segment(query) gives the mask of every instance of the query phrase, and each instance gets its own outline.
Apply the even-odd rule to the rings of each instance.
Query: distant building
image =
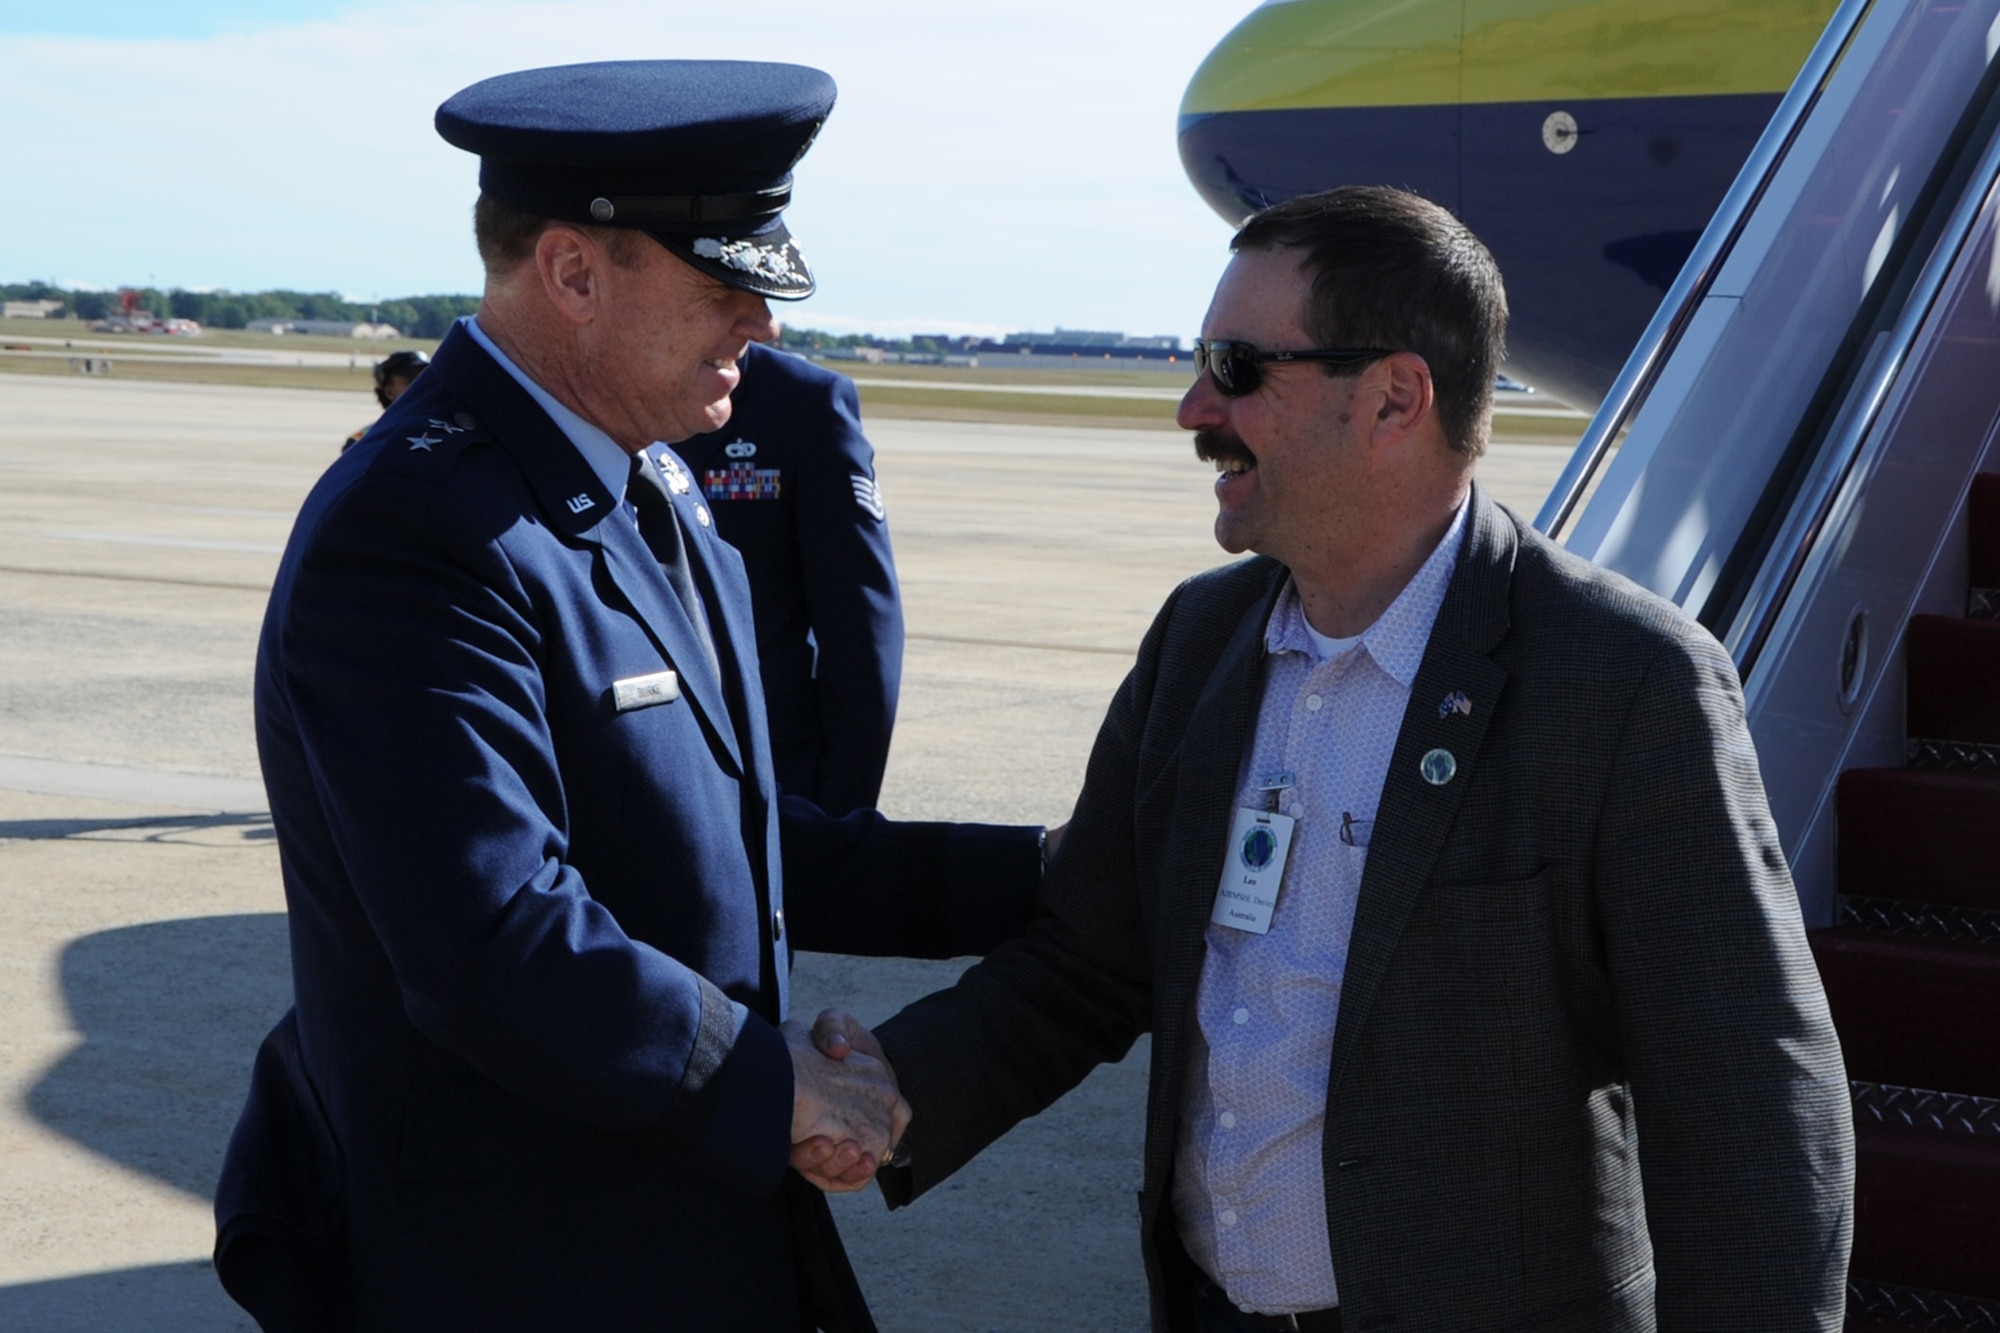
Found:
[[[1181,350],[1181,340],[1174,336],[1135,337],[1118,331],[1100,331],[1065,329],[1059,327],[1050,333],[1023,332],[1006,334],[1003,345],[1010,347],[1026,346],[1043,353],[1057,347],[1066,350],[1150,350],[1177,352]]]
[[[144,308],[127,313],[111,315],[89,326],[97,332],[143,334],[192,337],[201,335],[201,327],[196,321],[178,318],[158,318]]]
[[[41,319],[60,318],[64,311],[64,302],[57,300],[9,300],[0,305],[0,317],[9,318]]]
[[[1168,335],[1137,337],[1114,331],[1075,330],[1058,328],[1049,333],[1021,332],[1007,334],[1004,340],[960,340],[958,351],[989,357],[988,364],[996,364],[999,356],[1033,357],[1038,366],[1047,358],[1093,359],[1099,361],[1161,363],[1161,369],[1186,357],[1180,338]]]
[[[400,337],[399,331],[392,325],[362,321],[295,319],[266,319],[250,320],[245,327],[247,331],[275,335],[304,334],[374,340],[384,340]]]

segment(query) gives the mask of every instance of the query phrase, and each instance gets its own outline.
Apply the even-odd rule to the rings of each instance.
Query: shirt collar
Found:
[[[1470,504],[1461,503],[1446,533],[1418,571],[1380,617],[1359,638],[1359,644],[1382,669],[1405,688],[1412,686],[1455,567]],[[1296,652],[1312,656],[1316,654],[1294,578],[1288,577],[1268,620],[1265,635],[1266,653]]]
[[[583,418],[551,395],[524,372],[494,343],[480,326],[475,316],[465,316],[460,322],[476,343],[531,396],[578,451],[613,497],[622,504],[631,467],[631,455],[602,430]]]

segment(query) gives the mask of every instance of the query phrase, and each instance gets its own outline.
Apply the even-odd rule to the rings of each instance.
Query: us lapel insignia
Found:
[[[1455,713],[1470,717],[1472,713],[1472,703],[1463,691],[1455,690],[1444,697],[1438,706],[1438,717],[1442,720]]]
[[[1450,782],[1456,774],[1456,758],[1447,750],[1440,748],[1428,751],[1420,761],[1420,772],[1426,782],[1434,786],[1442,786]]]
[[[687,494],[691,488],[689,479],[686,474],[672,458],[661,454],[656,460],[670,492],[677,495]]]

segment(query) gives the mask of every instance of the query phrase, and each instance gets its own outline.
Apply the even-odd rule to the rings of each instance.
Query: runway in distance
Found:
[[[1505,275],[1511,300],[1510,372],[1585,410],[1600,401],[1834,10],[1834,0],[1408,0],[1267,0],[1234,28],[1197,68],[1180,107],[1179,142],[1184,167],[1202,198],[1233,226],[1258,207],[1336,184],[1392,184],[1415,190],[1454,210],[1491,248]]]

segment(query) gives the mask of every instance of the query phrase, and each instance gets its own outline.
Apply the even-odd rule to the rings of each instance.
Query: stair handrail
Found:
[[[1880,342],[1837,408],[1836,423],[1764,561],[1730,625],[1720,632],[1743,678],[1748,678],[1850,477],[1958,259],[2000,187],[2000,133],[1994,133],[1980,150],[1977,162],[1925,257],[1893,323],[1877,335]]]
[[[1533,524],[1544,535],[1554,536],[1569,519],[1629,417],[1653,387],[1672,347],[1677,344],[1793,145],[1825,87],[1827,79],[1877,0],[1843,0],[1815,45],[1599,407]]]

